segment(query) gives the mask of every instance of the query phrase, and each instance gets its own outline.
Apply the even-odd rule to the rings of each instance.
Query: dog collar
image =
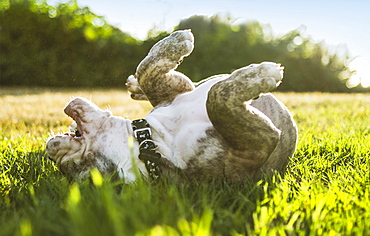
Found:
[[[149,123],[144,119],[139,119],[138,120],[134,120],[131,124],[134,132],[134,136],[139,143],[139,159],[144,162],[150,177],[154,180],[158,179],[160,176],[159,162],[161,157],[160,153],[156,151],[157,147],[151,138],[151,131]]]

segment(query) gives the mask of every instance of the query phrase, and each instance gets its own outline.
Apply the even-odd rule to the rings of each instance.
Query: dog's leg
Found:
[[[262,93],[266,93],[272,91],[280,84],[282,77],[282,68],[278,65],[274,63],[262,63],[242,68],[233,72],[230,77],[217,83],[210,88],[206,104],[209,117],[215,128],[235,151],[239,153],[249,153],[249,157],[256,167],[262,165],[275,148],[279,140],[280,132],[266,115],[251,105],[251,101]]]
[[[166,104],[172,102],[175,97],[179,94],[194,90],[194,85],[191,80],[182,73],[174,71],[181,62],[183,58],[189,55],[192,51],[194,47],[193,43],[194,39],[190,30],[185,30],[183,31],[176,31],[169,36],[163,39],[154,45],[148,54],[139,65],[136,71],[135,77],[137,80],[141,90],[143,92],[154,107],[160,104]],[[136,94],[141,94],[138,90]]]

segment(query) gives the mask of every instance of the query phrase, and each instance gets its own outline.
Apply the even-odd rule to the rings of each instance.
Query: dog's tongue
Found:
[[[67,132],[63,134],[66,135],[74,137],[77,135],[74,133]]]

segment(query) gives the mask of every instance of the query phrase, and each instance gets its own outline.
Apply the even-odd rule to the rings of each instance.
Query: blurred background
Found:
[[[285,78],[278,90],[301,92],[313,91],[330,92],[370,92],[370,46],[369,16],[366,12],[370,6],[366,1],[310,1],[306,2],[290,1],[281,1],[231,0],[227,1],[209,0],[168,1],[164,0],[99,0],[62,1],[52,0],[0,0],[0,86],[38,86],[53,87],[124,88],[125,81],[128,76],[135,73],[136,67],[154,43],[178,29],[191,29],[195,37],[195,50],[177,69],[196,82],[214,74],[230,73],[234,70],[252,63],[259,63],[263,61],[272,61],[280,63],[285,67]]]

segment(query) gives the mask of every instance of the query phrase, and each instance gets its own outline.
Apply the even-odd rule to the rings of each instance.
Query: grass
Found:
[[[220,182],[208,184],[196,182],[177,185],[172,179],[156,185],[140,181],[135,185],[128,186],[120,182],[113,182],[93,170],[91,180],[82,183],[68,182],[51,162],[45,159],[45,140],[54,133],[66,131],[71,121],[61,110],[72,96],[83,96],[91,99],[101,107],[109,106],[114,114],[134,119],[144,117],[150,109],[149,103],[131,101],[126,93],[118,90],[98,91],[31,89],[2,89],[0,91],[0,143],[0,235],[188,235],[370,235],[370,94],[279,93],[275,94],[291,109],[299,128],[299,142],[297,151],[284,176],[236,186]]]

